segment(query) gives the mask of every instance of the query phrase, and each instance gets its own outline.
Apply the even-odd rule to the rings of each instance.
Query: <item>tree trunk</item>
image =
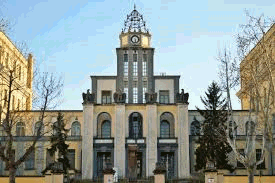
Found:
[[[254,183],[254,177],[255,171],[255,167],[251,168],[250,167],[247,169],[248,175],[248,183]]]
[[[9,183],[15,183],[15,179],[16,169],[14,167],[10,167],[9,170]]]

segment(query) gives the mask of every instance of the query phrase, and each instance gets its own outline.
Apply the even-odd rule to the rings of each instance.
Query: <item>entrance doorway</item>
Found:
[[[174,152],[161,152],[161,162],[165,165],[166,169],[166,176],[168,180],[174,178],[175,173],[174,170]]]

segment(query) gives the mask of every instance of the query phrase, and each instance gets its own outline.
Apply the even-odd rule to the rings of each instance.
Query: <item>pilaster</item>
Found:
[[[113,124],[114,130],[114,166],[117,170],[118,175],[124,177],[125,175],[125,137],[126,139],[125,130],[126,132],[125,126],[127,125],[125,125],[127,121],[124,120],[128,118],[125,115],[125,104],[116,104],[115,107],[115,113],[114,126]]]
[[[155,104],[148,104],[146,105],[147,117],[147,129],[148,131],[146,141],[147,145],[146,150],[146,176],[152,176],[154,175],[153,172],[155,168],[155,165],[157,161],[157,128],[158,130],[157,121],[157,105]]]
[[[83,104],[83,113],[84,125],[82,125],[83,138],[82,141],[82,178],[85,179],[92,179],[93,177],[93,135],[94,137],[93,130],[93,125],[94,109],[94,105],[92,104]]]
[[[181,178],[188,178],[190,175],[190,168],[189,141],[189,132],[188,111],[188,104],[177,104],[178,121],[178,125],[176,128],[178,136],[178,177]]]

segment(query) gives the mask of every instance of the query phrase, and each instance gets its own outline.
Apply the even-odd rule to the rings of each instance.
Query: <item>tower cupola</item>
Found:
[[[134,10],[129,14],[124,22],[124,26],[120,35],[120,46],[123,47],[139,47],[148,48],[150,47],[151,35],[149,32],[149,31],[146,26],[146,23],[143,18],[143,14],[142,16],[136,9],[136,6],[134,6]]]

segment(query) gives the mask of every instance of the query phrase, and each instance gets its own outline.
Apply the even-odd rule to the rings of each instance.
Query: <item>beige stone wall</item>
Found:
[[[20,110],[30,110],[32,106],[32,90],[33,68],[33,59],[31,55],[26,59],[20,52],[7,36],[2,32],[0,32],[0,85],[0,100],[1,100],[0,105],[4,109],[6,108],[4,103],[1,99],[4,99],[7,94],[8,88],[7,84],[8,80],[8,76],[11,70],[15,79],[14,85],[13,86],[13,90],[16,87],[21,89],[13,92],[11,98],[12,102],[11,109],[16,109],[19,107]]]
[[[116,81],[115,79],[111,79],[107,80],[108,79],[100,80],[101,79],[97,80],[97,103],[100,104],[101,104],[101,94],[102,90],[106,90],[111,91],[111,98],[112,102],[114,102],[113,95],[116,91]]]
[[[155,82],[155,92],[158,93],[157,103],[158,101],[159,103],[159,91],[162,90],[169,90],[169,101],[170,103],[174,103],[174,80],[172,79],[156,79]]]

